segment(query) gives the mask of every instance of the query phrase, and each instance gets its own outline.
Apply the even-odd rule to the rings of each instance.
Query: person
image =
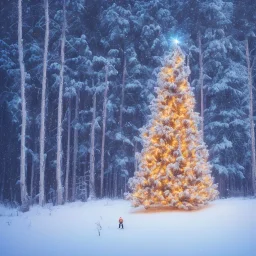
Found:
[[[121,216],[119,219],[119,228],[121,228],[121,226],[123,230],[123,220]]]

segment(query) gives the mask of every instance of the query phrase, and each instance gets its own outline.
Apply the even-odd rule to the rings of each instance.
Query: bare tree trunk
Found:
[[[106,127],[107,109],[107,103],[108,97],[107,99],[108,89],[108,67],[106,64],[105,68],[106,72],[105,77],[105,89],[104,93],[103,110],[103,114],[102,121],[103,119],[102,132],[102,139],[101,156],[101,180],[100,193],[101,197],[103,197],[103,193],[104,177],[104,162],[105,144],[105,137]]]
[[[30,189],[31,205],[33,205],[33,196],[34,192],[33,190],[34,184],[33,186],[34,182],[34,177],[35,165],[34,160],[32,160],[31,173]]]
[[[69,99],[68,116],[68,128],[67,145],[67,154],[66,158],[67,160],[66,165],[66,169],[65,186],[65,202],[69,201],[68,200],[69,183],[69,179],[70,165],[70,143],[71,123],[71,113],[70,102],[71,100]]]
[[[84,199],[86,203],[88,197],[87,194],[87,183],[86,179],[87,173],[87,153],[85,153],[85,155],[84,162],[85,160],[84,165],[84,175],[85,189]]]
[[[61,178],[62,173],[61,169],[62,159],[62,121],[63,101],[63,89],[64,75],[65,55],[65,44],[66,36],[65,38],[66,26],[66,2],[67,1],[63,0],[63,25],[62,29],[61,48],[61,57],[60,78],[59,94],[58,105],[58,115],[57,136],[57,166],[56,171],[57,191],[57,204],[59,205],[63,203],[63,192]]]
[[[121,98],[120,113],[120,117],[119,119],[120,129],[122,133],[123,117],[123,112],[124,100],[125,90],[125,86],[126,70],[126,58],[124,57],[123,71],[122,78],[122,87]]]
[[[112,174],[108,173],[108,197],[111,198],[111,175]]]
[[[136,173],[138,170],[138,164],[136,155],[137,153],[137,141],[135,141],[134,152],[134,169]]]
[[[106,174],[105,179],[104,193],[105,197],[108,197],[108,174]]]
[[[114,173],[114,198],[118,197],[117,196],[117,179],[118,173],[117,175],[117,171],[115,168]]]
[[[9,186],[10,190],[10,201],[13,202],[14,201],[13,198],[13,191],[11,181],[10,183],[10,188]]]
[[[127,190],[127,176],[125,176],[124,181],[124,191],[126,194]]]
[[[120,113],[119,121],[120,127],[120,131],[122,135],[123,132],[123,110],[124,106],[125,92],[126,72],[126,58],[124,54],[123,72],[122,77],[122,87],[121,96]],[[121,175],[120,177],[119,175],[118,180],[121,186],[121,194],[123,194],[122,191],[122,183],[124,183],[124,189],[126,193],[126,175],[123,180]]]
[[[33,205],[34,188],[34,182],[35,166],[35,161],[34,157],[32,157],[32,161],[31,172],[31,176],[30,191],[31,201],[31,205]],[[36,147],[36,142],[34,142],[34,153],[35,155]]]
[[[93,98],[93,115],[91,127],[91,143],[90,162],[90,173],[89,190],[89,197],[90,199],[94,199],[96,198],[95,187],[95,127],[96,109],[96,93],[95,91]]]
[[[4,198],[4,194],[5,180],[6,168],[6,164],[5,160],[6,161],[4,157],[3,161],[4,159],[3,164],[3,171],[2,184],[1,189],[0,202],[3,202]]]
[[[252,167],[252,185],[253,195],[256,196],[256,163],[255,144],[255,133],[254,129],[253,110],[253,85],[252,70],[255,62],[255,58],[253,61],[253,63],[251,66],[250,59],[250,53],[249,51],[248,38],[245,42],[246,53],[246,57],[248,70],[248,77],[249,97],[249,118],[250,122],[251,138],[251,143]]]
[[[72,185],[72,201],[75,201],[76,199],[76,181],[77,165],[77,161],[78,143],[78,130],[76,126],[77,122],[78,122],[79,106],[79,101],[80,97],[79,90],[76,95],[76,99],[75,114],[75,119],[74,136],[74,140],[73,157],[73,168]]]
[[[44,48],[43,69],[42,89],[41,108],[41,121],[40,126],[41,124],[40,131],[40,172],[39,193],[39,205],[43,206],[45,202],[44,182],[45,180],[45,154],[44,150],[45,146],[45,98],[46,90],[47,70],[47,62],[49,38],[49,23],[48,0],[45,0],[45,28],[46,26],[45,33],[45,43]]]
[[[223,188],[221,176],[220,174],[216,174],[218,175],[218,189],[220,193],[220,198],[222,198],[224,194],[223,192]]]
[[[113,196],[113,173],[109,173],[109,197],[112,198]]]
[[[201,34],[202,33],[198,32],[198,36],[199,50],[199,67],[200,71],[199,76],[200,92],[201,100],[201,130],[203,138],[204,138],[204,92],[203,87],[204,87],[203,70],[203,58],[202,49],[201,38]]]
[[[22,120],[21,129],[21,146],[20,167],[20,180],[21,198],[21,202],[23,206],[27,205],[27,198],[26,177],[26,144],[25,146],[26,140],[26,121],[27,115],[26,106],[25,85],[25,69],[23,55],[23,48],[22,27],[22,0],[18,0],[18,44],[19,60],[21,79],[21,104],[22,108],[21,113]]]

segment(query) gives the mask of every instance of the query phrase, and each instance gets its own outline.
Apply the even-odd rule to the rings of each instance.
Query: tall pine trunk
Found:
[[[119,119],[120,131],[121,135],[123,135],[123,110],[124,106],[125,92],[126,72],[126,58],[124,54],[123,70],[122,79],[121,102],[120,107],[120,115]],[[122,191],[122,185],[124,182],[124,190],[126,186],[126,175],[123,180],[121,175],[117,177],[117,182],[120,184],[121,188],[121,194],[123,194]],[[122,146],[122,150],[124,150],[123,145]]]
[[[65,36],[66,28],[66,2],[67,1],[63,0],[63,23],[61,41],[61,56],[60,77],[59,95],[58,104],[58,114],[57,135],[57,163],[56,172],[57,192],[57,203],[58,205],[62,204],[63,200],[63,195],[61,177],[62,171],[61,173],[62,155],[62,121],[63,101],[63,89],[64,75],[65,55],[65,46],[66,34]]]
[[[3,174],[2,179],[1,191],[0,198],[0,202],[3,202],[4,198],[5,183],[6,168],[6,165],[5,158],[3,158],[3,171],[2,176]]]
[[[84,180],[85,186],[84,201],[86,202],[88,197],[87,194],[87,184],[86,180],[87,172],[87,153],[85,153],[84,164]]]
[[[202,47],[201,38],[201,34],[199,31],[198,35],[198,39],[199,53],[199,72],[200,70],[199,77],[200,92],[201,104],[201,130],[203,138],[204,138],[204,92],[203,87],[204,87],[203,70],[203,58]]]
[[[249,97],[249,118],[250,122],[251,142],[251,152],[252,164],[251,162],[252,168],[252,191],[254,196],[256,196],[256,163],[255,144],[255,133],[254,129],[253,110],[253,81],[252,72],[254,61],[252,65],[251,66],[250,58],[250,54],[249,49],[248,38],[245,42],[246,53],[246,57],[248,70],[248,77]]]
[[[102,130],[102,139],[101,156],[101,177],[100,192],[100,196],[103,197],[104,176],[104,162],[105,144],[105,139],[106,127],[107,109],[107,103],[108,85],[108,67],[106,64],[105,69],[106,72],[105,77],[105,86],[104,95],[103,108],[102,121],[103,119]]]
[[[40,126],[41,124],[40,131],[40,172],[39,193],[39,205],[43,206],[45,202],[44,181],[45,183],[45,151],[44,153],[45,145],[45,97],[46,91],[47,69],[47,58],[48,54],[49,34],[49,15],[48,0],[45,0],[45,41],[44,48],[43,69],[42,89],[41,108],[41,121]]]
[[[65,186],[65,202],[69,201],[68,200],[69,182],[70,163],[70,142],[71,124],[71,114],[70,101],[71,101],[69,98],[68,107],[68,125],[67,130],[68,128],[67,145],[66,165],[66,169]]]
[[[34,180],[35,164],[34,159],[32,159],[31,172],[30,188],[30,198],[31,198],[30,202],[31,200],[30,204],[33,205],[33,201],[34,191],[33,192],[34,188]]]
[[[76,99],[75,114],[75,119],[74,136],[74,140],[73,157],[73,166],[72,187],[72,201],[75,201],[76,199],[76,177],[77,165],[77,161],[78,143],[78,130],[76,126],[77,122],[78,122],[79,106],[79,101],[80,97],[79,90],[76,95]]]
[[[123,117],[123,109],[124,103],[125,87],[126,71],[126,58],[124,57],[123,71],[122,78],[122,85],[121,98],[120,113],[119,122],[120,126],[120,130],[122,133]]]
[[[91,141],[90,160],[90,172],[89,191],[89,197],[90,199],[94,199],[96,198],[95,187],[95,127],[96,109],[96,93],[95,91],[93,98],[93,115],[91,127]]]
[[[26,140],[26,123],[27,115],[26,106],[25,85],[25,70],[24,61],[23,54],[24,56],[23,49],[22,27],[22,0],[18,0],[18,43],[19,61],[21,80],[21,104],[22,108],[21,113],[22,122],[21,127],[21,146],[20,167],[20,183],[21,197],[21,201],[23,208],[22,208],[24,211],[29,209],[28,208],[26,180],[26,144],[25,146]]]
[[[35,160],[33,155],[32,159],[31,174],[30,189],[31,205],[33,205],[34,188],[34,184],[35,170]],[[34,142],[34,155],[36,151],[36,142]]]
[[[117,179],[118,175],[118,172],[116,168],[115,168],[113,176],[114,176],[114,182],[113,187],[114,191],[114,195],[113,195],[115,199],[117,196],[117,183],[118,177]]]
[[[138,167],[137,154],[137,141],[135,141],[134,152],[134,169],[136,173],[138,171]]]

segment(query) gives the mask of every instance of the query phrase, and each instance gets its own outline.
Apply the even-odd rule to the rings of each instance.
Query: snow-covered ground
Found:
[[[88,256],[117,256],[148,256],[152,255],[163,256],[252,256],[256,255],[256,199],[226,199],[212,202],[208,207],[197,211],[187,212],[162,209],[143,210],[142,208],[131,208],[130,203],[122,200],[101,200],[84,203],[80,202],[54,207],[48,205],[43,208],[36,206],[26,213],[18,213],[13,209],[8,209],[0,206],[0,256],[39,256],[64,255],[75,256],[79,255]],[[118,217],[124,217],[124,230],[118,230]],[[102,229],[99,236],[97,223],[101,225]]]

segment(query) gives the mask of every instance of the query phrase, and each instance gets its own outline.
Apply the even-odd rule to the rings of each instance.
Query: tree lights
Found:
[[[146,208],[157,205],[173,207],[186,210],[195,209],[205,204],[216,197],[218,193],[212,179],[211,174],[210,166],[207,161],[208,157],[208,152],[202,138],[197,126],[199,119],[198,114],[194,112],[195,100],[189,84],[187,78],[190,72],[188,67],[184,64],[184,55],[177,44],[172,54],[165,58],[165,66],[161,69],[158,79],[158,86],[156,89],[157,96],[152,102],[150,107],[152,115],[149,122],[142,130],[143,148],[139,158],[139,171],[135,173],[135,176],[128,181],[132,192],[129,196],[134,206],[142,205]]]

